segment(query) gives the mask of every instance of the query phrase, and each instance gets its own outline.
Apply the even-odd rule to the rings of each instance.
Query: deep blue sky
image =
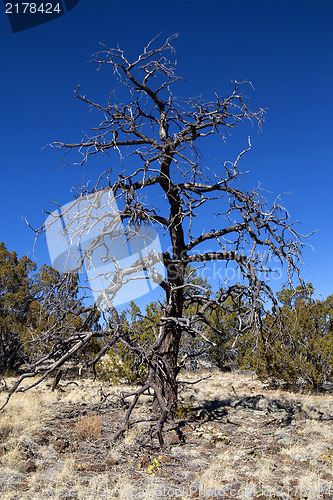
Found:
[[[51,199],[63,204],[72,200],[70,189],[80,180],[96,179],[98,163],[83,169],[53,167],[60,157],[60,151],[43,146],[56,140],[71,141],[80,140],[82,132],[97,123],[87,108],[71,96],[79,81],[82,91],[95,100],[107,95],[115,85],[110,73],[96,71],[96,67],[88,61],[92,53],[99,50],[99,41],[111,46],[117,43],[134,57],[151,38],[162,32],[162,38],[178,31],[180,37],[174,42],[179,63],[178,74],[186,80],[180,90],[182,94],[210,96],[213,88],[224,94],[230,80],[251,80],[256,90],[248,93],[252,103],[267,109],[266,122],[261,133],[255,128],[244,127],[236,131],[228,149],[220,145],[211,154],[226,161],[234,146],[246,146],[247,136],[251,135],[253,148],[241,168],[252,171],[247,182],[254,186],[260,181],[263,187],[276,195],[282,192],[292,193],[282,198],[292,218],[302,222],[298,229],[304,233],[319,229],[309,240],[314,249],[305,248],[303,276],[325,297],[333,292],[332,254],[333,186],[332,152],[333,4],[328,0],[266,0],[144,1],[80,0],[79,4],[64,16],[35,28],[13,34],[3,8],[0,16],[1,58],[1,83],[0,102],[2,117],[0,158],[1,174],[0,202],[3,219],[0,234],[8,249],[17,251],[20,256],[33,248],[34,235],[21,218],[26,217],[34,227],[41,226],[45,218],[42,209],[51,209]],[[38,243],[36,254],[40,263],[49,262],[45,239]]]

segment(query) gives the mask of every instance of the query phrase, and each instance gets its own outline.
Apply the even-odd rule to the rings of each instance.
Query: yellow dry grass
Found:
[[[102,434],[101,425],[101,417],[98,415],[87,415],[80,418],[79,419],[76,424],[75,431],[78,438],[82,440],[87,439],[96,439],[100,438]]]

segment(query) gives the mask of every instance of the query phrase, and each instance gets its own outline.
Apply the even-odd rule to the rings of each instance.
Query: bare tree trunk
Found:
[[[166,298],[165,319],[167,323],[165,327],[167,331],[158,353],[158,369],[156,373],[155,381],[165,401],[165,405],[169,416],[173,417],[177,408],[178,394],[177,380],[178,370],[178,359],[179,349],[182,332],[182,327],[177,323],[177,319],[182,317],[183,309],[184,293],[183,286],[184,282],[183,275],[183,266],[180,264],[176,266],[171,263],[168,267],[169,280],[173,282],[174,287],[170,294],[168,292]],[[153,412],[157,411],[157,400],[155,400],[153,407]]]
[[[178,398],[177,383],[177,376],[178,372],[177,367],[177,362],[181,333],[175,324],[168,329],[168,334],[165,338],[162,345],[160,356],[161,356],[159,370],[157,374],[156,381],[161,390],[162,396],[164,397],[166,404],[166,409],[168,410],[168,414],[172,416],[176,410]]]

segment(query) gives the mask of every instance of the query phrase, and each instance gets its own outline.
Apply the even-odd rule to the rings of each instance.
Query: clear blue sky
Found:
[[[93,64],[87,62],[102,42],[110,46],[118,44],[134,56],[152,38],[161,31],[163,38],[177,31],[181,35],[175,42],[179,62],[178,73],[186,80],[181,89],[182,94],[210,96],[213,89],[223,93],[230,80],[251,80],[256,90],[249,93],[252,103],[268,109],[262,133],[246,127],[236,131],[230,145],[244,147],[250,133],[253,148],[244,161],[243,168],[252,171],[247,182],[254,186],[260,181],[263,187],[276,195],[282,192],[293,193],[282,198],[292,218],[302,222],[299,228],[302,233],[319,230],[309,241],[314,247],[305,249],[303,276],[325,297],[333,292],[332,252],[333,242],[332,96],[333,68],[333,3],[328,0],[266,0],[144,1],[80,0],[77,6],[65,15],[41,26],[13,34],[3,7],[0,15],[1,59],[1,82],[0,103],[2,116],[0,160],[1,172],[0,203],[3,216],[0,237],[9,250],[15,250],[20,256],[33,248],[34,235],[21,218],[26,216],[33,226],[40,226],[46,218],[41,209],[51,210],[51,199],[63,204],[72,200],[70,189],[81,180],[96,179],[98,164],[84,168],[53,168],[60,156],[58,150],[42,147],[56,140],[70,141],[81,140],[82,132],[95,123],[87,108],[71,96],[79,81],[82,91],[95,100],[107,95],[114,85],[111,74],[98,72]],[[49,262],[45,239],[38,243],[36,254],[40,263]],[[211,154],[224,160],[228,159],[228,148],[218,147]]]

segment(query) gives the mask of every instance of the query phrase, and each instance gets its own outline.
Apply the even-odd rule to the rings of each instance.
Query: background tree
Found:
[[[57,360],[67,353],[68,347],[72,342],[72,337],[78,335],[83,330],[89,329],[97,333],[100,327],[98,322],[100,313],[93,307],[86,307],[83,303],[83,297],[79,290],[78,278],[77,274],[65,273],[61,274],[50,266],[44,264],[34,277],[32,289],[34,294],[34,299],[30,304],[25,331],[21,336],[25,352],[29,355],[30,365],[43,366],[45,356]]]
[[[144,384],[147,376],[147,367],[140,352],[134,352],[126,345],[120,341],[113,345],[111,349],[107,352],[107,357],[96,367],[96,371],[99,378],[103,380],[110,380],[113,382],[123,382],[131,384]],[[131,300],[128,308],[121,313],[120,320],[121,328],[133,339],[135,343],[141,346],[143,353],[153,341],[155,337],[154,332],[155,325],[162,313],[161,307],[154,303],[152,303],[146,307],[146,314],[142,315],[140,308]]]
[[[99,327],[99,312],[94,308],[84,306],[79,293],[78,280],[75,274],[61,274],[46,264],[36,273],[37,264],[26,256],[18,258],[16,252],[9,252],[2,241],[0,245],[0,373],[16,372],[24,362],[26,368],[32,366],[37,370],[43,367],[44,359],[58,359],[67,353],[68,346],[72,341],[71,337],[86,329],[93,330],[97,334]],[[90,352],[93,351],[90,345]]]
[[[283,325],[280,332],[273,325],[273,314],[267,313],[263,323],[262,336],[255,344],[253,335],[247,336],[245,354],[242,361],[249,364],[263,380],[269,380],[274,383],[284,382],[291,389],[302,389],[318,390],[322,389],[324,383],[333,382],[333,341],[332,318],[332,295],[325,300],[317,300],[313,298],[314,290],[311,283],[305,287],[289,288],[283,288],[277,295],[282,304]]]
[[[82,154],[81,165],[94,155],[109,155],[122,160],[127,153],[127,164],[118,175],[112,167],[101,173],[93,190],[80,189],[78,196],[94,194],[94,203],[98,204],[102,194],[109,190],[118,203],[119,213],[106,210],[98,222],[91,215],[93,207],[77,208],[76,215],[68,224],[72,228],[70,243],[83,242],[80,264],[91,261],[97,249],[104,262],[112,262],[116,270],[107,274],[108,285],[98,296],[96,303],[107,319],[104,331],[99,334],[105,338],[104,346],[92,361],[92,366],[116,343],[120,341],[143,359],[147,369],[147,380],[136,393],[127,411],[125,425],[118,435],[125,431],[132,411],[141,394],[149,389],[155,392],[155,408],[159,417],[153,433],[163,442],[161,431],[167,418],[173,415],[177,402],[177,380],[180,343],[183,335],[203,336],[203,327],[210,324],[208,311],[215,305],[222,310],[230,307],[230,297],[242,305],[240,331],[255,328],[260,333],[266,301],[272,301],[274,317],[278,318],[278,304],[267,280],[272,272],[268,264],[273,257],[286,266],[290,284],[294,273],[298,276],[298,265],[302,240],[278,200],[268,209],[258,190],[243,191],[237,182],[243,177],[238,165],[251,147],[251,143],[232,161],[224,161],[213,167],[202,158],[199,147],[210,136],[224,140],[244,119],[263,124],[263,109],[252,109],[244,95],[245,83],[233,83],[230,93],[224,96],[214,92],[210,101],[202,98],[178,98],[173,91],[179,79],[175,72],[173,57],[172,36],[159,48],[153,40],[136,59],[130,60],[121,49],[104,47],[93,59],[100,68],[108,67],[123,85],[119,102],[113,89],[103,105],[90,100],[77,88],[75,94],[78,99],[101,114],[101,122],[79,142],[53,144],[66,154],[77,151]],[[142,346],[131,332],[122,327],[120,317],[113,303],[117,293],[126,282],[137,280],[142,269],[158,284],[165,295],[163,314],[155,325],[156,336],[149,346]],[[186,268],[190,265],[205,265],[214,260],[238,268],[241,278],[238,284],[227,280],[225,290],[212,299],[206,289],[186,279]],[[122,267],[121,262],[112,256],[112,241],[120,237],[129,241],[147,226],[155,228],[162,238],[163,252],[151,251],[128,267]],[[190,317],[184,317],[184,302],[188,286],[196,289],[191,298],[195,313]],[[68,343],[68,353],[76,352],[94,336],[91,331],[79,339],[73,337],[73,348]],[[99,222],[100,234],[87,244],[85,235]],[[156,262],[165,268],[165,276],[156,272]],[[60,224],[56,216],[50,223]],[[127,104],[121,104],[127,92]],[[48,370],[55,368],[50,364]]]
[[[36,268],[36,264],[25,256],[18,259],[17,254],[7,250],[3,241],[0,245],[0,373],[9,372],[17,368],[27,357],[23,345],[23,338],[31,304],[34,299],[33,284],[33,280],[32,275]]]

